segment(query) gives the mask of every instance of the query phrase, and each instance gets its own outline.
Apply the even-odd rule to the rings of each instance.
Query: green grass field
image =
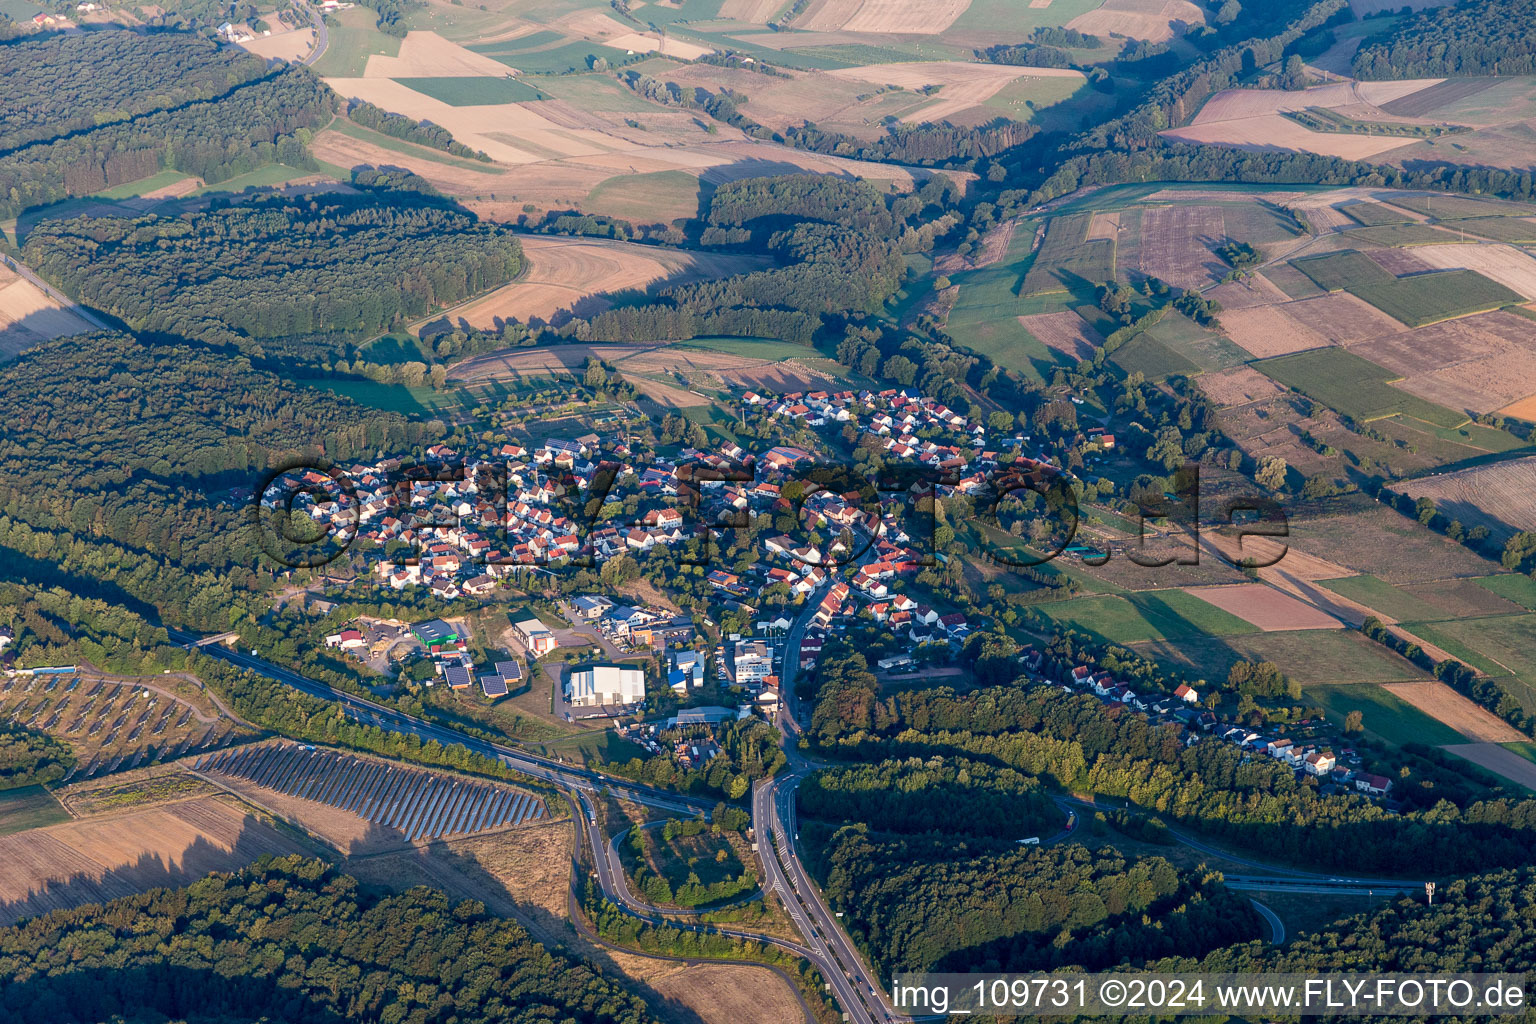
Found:
[[[1028,122],[1034,119],[1038,112],[1072,98],[1088,88],[1086,81],[1067,77],[1052,77],[1048,78],[1021,78],[1009,83],[982,104],[988,108],[995,109],[1014,120]]]
[[[583,210],[592,210],[640,223],[667,222],[698,215],[712,189],[697,177],[679,169],[611,177],[594,187],[583,204]]]
[[[1175,640],[1203,636],[1227,636],[1256,632],[1256,627],[1195,597],[1176,590],[1139,592],[1121,596],[1098,596],[1041,606],[1041,611],[1056,623],[1114,643],[1130,643],[1162,639]]]
[[[1358,421],[1364,421],[1401,414],[1441,426],[1454,427],[1466,420],[1464,415],[1428,402],[1388,384],[1393,375],[1390,371],[1343,348],[1328,347],[1257,361],[1252,365],[1271,377]]]
[[[1521,301],[1521,297],[1506,287],[1470,270],[1450,270],[1398,279],[1359,251],[1345,250],[1340,252],[1294,260],[1291,265],[1309,277],[1320,287],[1330,291],[1346,290],[1410,327],[1416,327]]]
[[[1317,684],[1304,687],[1304,697],[1321,705],[1328,720],[1341,729],[1349,712],[1360,711],[1365,732],[1389,743],[1400,746],[1409,743],[1440,745],[1466,742],[1464,736],[1376,684]]]
[[[1353,630],[1300,630],[1146,643],[1135,645],[1138,652],[1182,671],[1208,679],[1225,679],[1232,665],[1241,660],[1272,661],[1289,677],[1303,684],[1366,683],[1427,679],[1427,674]]]
[[[1511,573],[1484,577],[1475,580],[1476,584],[1499,596],[1536,612],[1536,581],[1527,575]]]
[[[93,194],[97,198],[118,200],[141,196],[148,192],[168,187],[192,176],[176,170],[165,170],[141,180],[122,184]]]
[[[1408,624],[1412,630],[1456,657],[1468,662],[1491,676],[1500,677],[1503,684],[1528,712],[1536,712],[1536,613]]]
[[[519,71],[530,74],[560,74],[588,69],[590,57],[602,56],[612,64],[626,60],[626,51],[596,43],[573,42],[547,49],[527,49],[521,40],[515,39],[510,41],[471,45],[468,48]]]
[[[1526,741],[1502,743],[1500,745],[1527,760],[1536,763],[1536,742]]]
[[[1251,355],[1228,340],[1220,334],[1202,327],[1177,311],[1169,310],[1159,321],[1146,331],[1146,335],[1160,343],[1171,352],[1192,363],[1201,370],[1214,371],[1233,367],[1250,361]]]
[[[191,194],[200,195],[219,192],[239,192],[249,188],[275,188],[300,179],[312,177],[316,172],[296,168],[277,163],[265,165],[249,172],[224,181],[205,185]]]
[[[375,54],[398,56],[401,40],[380,31],[377,27],[377,13],[368,8],[358,6],[327,15],[328,33],[328,45],[323,55],[312,67],[317,75],[335,77],[360,77],[364,74],[368,58]]]
[[[1413,219],[1407,213],[1378,202],[1360,202],[1339,206],[1339,210],[1361,225],[1368,227],[1377,227],[1389,225],[1412,223]]]
[[[70,816],[53,796],[42,786],[30,786],[0,792],[0,836],[11,834],[71,820]]]
[[[1179,375],[1191,376],[1199,372],[1200,367],[1171,349],[1148,333],[1143,333],[1116,350],[1109,360],[1126,375],[1139,372],[1149,381],[1160,381],[1170,376]]]
[[[1025,277],[1020,292],[1024,295],[1062,291],[1088,295],[1101,283],[1114,279],[1115,247],[1111,240],[1085,240],[1093,215],[1085,212],[1056,216],[1049,222],[1045,236]]]
[[[1318,581],[1321,586],[1341,596],[1364,605],[1400,621],[1433,620],[1446,617],[1443,610],[1374,576],[1361,575],[1330,580]]]
[[[428,77],[395,79],[399,84],[452,106],[478,106],[543,100],[549,97],[540,89],[514,78],[487,77]]]

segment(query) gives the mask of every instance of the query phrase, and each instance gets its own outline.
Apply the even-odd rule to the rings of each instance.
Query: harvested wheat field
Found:
[[[902,119],[908,121],[940,121],[961,111],[984,103],[1012,81],[1021,78],[1069,78],[1085,80],[1083,73],[1073,69],[1038,68],[990,64],[945,62],[909,62],[837,69],[826,72],[831,77],[880,85],[898,85],[913,91],[929,86],[941,86],[937,101]]]
[[[1225,310],[1242,309],[1288,302],[1288,296],[1261,274],[1253,273],[1246,278],[1219,285],[1205,293],[1205,297],[1218,301]]]
[[[1332,344],[1348,345],[1364,340],[1400,332],[1403,326],[1396,320],[1348,292],[1338,292],[1287,303],[1281,308],[1287,317],[1322,336]]]
[[[1398,386],[1449,407],[1487,413],[1526,397],[1536,379],[1536,323],[1514,313],[1494,312],[1443,322],[1408,331],[1399,331],[1351,346],[1351,351],[1404,377]]]
[[[95,817],[2,837],[0,841],[0,924],[10,925],[21,919],[53,910],[108,900],[159,886],[184,885],[213,871],[239,869],[265,854],[278,855],[308,851],[249,814],[234,799],[221,797],[202,797],[122,815]]]
[[[1086,240],[1117,240],[1119,235],[1121,211],[1094,213],[1086,235]]]
[[[793,23],[794,28],[802,31],[931,34],[943,32],[970,6],[971,0],[813,0]]]
[[[29,348],[52,338],[88,332],[95,328],[72,312],[66,310],[35,286],[0,264],[0,359],[12,358]]]
[[[1100,8],[1080,15],[1068,22],[1066,27],[1085,33],[1107,37],[1113,34],[1154,42],[1164,42],[1192,28],[1205,24],[1205,16],[1200,8],[1186,0],[1107,0]]]
[[[280,59],[291,61],[298,61],[307,57],[314,47],[314,28],[306,27],[299,29],[273,33],[269,36],[261,36],[239,45],[248,51],[269,60]]]
[[[1156,276],[1173,286],[1185,289],[1198,289],[1214,284],[1229,268],[1214,254],[1214,248],[1226,239],[1222,209],[1212,206],[1181,205],[1149,208],[1142,212],[1140,246],[1140,269],[1145,273]]]
[[[1106,340],[1076,312],[1066,311],[1062,312],[1018,317],[1020,324],[1032,335],[1053,351],[1065,356],[1074,364],[1082,360],[1091,358],[1096,347],[1102,346]]]
[[[1271,378],[1247,365],[1241,365],[1213,373],[1206,373],[1199,376],[1196,381],[1203,392],[1219,407],[1230,408],[1280,397],[1285,392]]]
[[[386,110],[419,120],[427,120],[450,131],[457,140],[501,163],[520,164],[576,156],[590,156],[633,145],[616,139],[597,129],[565,128],[526,105],[515,103],[455,107],[387,78],[331,79],[325,81],[343,97],[365,100]]]
[[[1496,743],[1485,742],[1480,743],[1443,745],[1440,749],[1465,759],[1493,773],[1518,784],[1536,793],[1536,764]]]
[[[1429,497],[1448,518],[1459,519],[1466,528],[1484,525],[1501,541],[1516,532],[1536,530],[1536,502],[1531,498],[1536,492],[1536,457],[1526,457],[1493,463],[1395,484],[1392,488],[1414,498]]]
[[[1414,255],[1436,269],[1464,268],[1472,270],[1508,287],[1528,300],[1536,299],[1536,259],[1521,249],[1505,244],[1453,243],[1449,244],[1415,247]]]
[[[654,52],[686,60],[693,60],[715,51],[712,47],[701,45],[671,36],[664,37],[655,34],[631,32],[605,40],[606,45],[639,53]]]
[[[1536,422],[1536,394],[1532,394],[1495,411],[1506,417],[1524,420],[1530,422]]]
[[[719,19],[758,24],[766,24],[784,5],[783,0],[725,0],[718,13]]]
[[[550,322],[563,316],[590,316],[610,306],[612,294],[645,289],[660,283],[676,284],[730,276],[766,266],[765,261],[757,257],[689,252],[611,240],[579,237],[527,235],[520,238],[529,268],[516,280],[453,312],[451,322],[491,328],[506,320]]]
[[[1230,339],[1257,358],[1267,358],[1326,346],[1330,344],[1327,338],[1294,320],[1286,314],[1284,306],[1272,305],[1224,310],[1218,315],[1221,329]]]
[[[1440,681],[1382,683],[1385,689],[1475,742],[1484,743],[1518,742],[1529,739],[1508,724]]]
[[[1187,587],[1183,591],[1254,625],[1264,632],[1316,629],[1342,628],[1343,624],[1338,619],[1281,591],[1262,583],[1247,583],[1221,586]]]
[[[363,77],[373,79],[451,77],[508,77],[511,71],[508,66],[446,39],[431,31],[409,31],[401,42],[397,56],[374,54],[367,61]]]
[[[1281,149],[1354,159],[1365,159],[1413,144],[1414,140],[1395,137],[1315,132],[1280,114],[1264,114],[1257,116],[1199,124],[1164,130],[1161,135],[1174,141],[1224,146],[1262,151]],[[1349,227],[1358,225],[1338,215]]]

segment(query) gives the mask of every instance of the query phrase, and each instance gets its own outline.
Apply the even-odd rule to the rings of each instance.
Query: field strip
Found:
[[[1530,790],[1536,791],[1536,764],[1518,755],[1497,743],[1480,742],[1476,743],[1443,745],[1440,749],[1451,753]]]
[[[1442,682],[1426,680],[1416,682],[1382,683],[1383,688],[1457,731],[1475,743],[1494,743],[1523,741],[1529,739],[1510,725]]]

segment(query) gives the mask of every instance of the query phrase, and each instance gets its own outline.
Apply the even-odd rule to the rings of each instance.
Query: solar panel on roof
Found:
[[[496,663],[496,671],[504,681],[513,682],[520,680],[522,673],[522,663],[517,661],[502,661]]]
[[[469,669],[459,665],[452,665],[445,668],[445,678],[448,685],[455,688],[468,687],[472,680]]]
[[[484,694],[488,697],[494,697],[505,696],[508,692],[508,688],[502,677],[498,675],[485,675],[480,677],[480,682]]]

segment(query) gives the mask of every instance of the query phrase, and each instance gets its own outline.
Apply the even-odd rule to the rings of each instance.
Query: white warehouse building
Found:
[[[624,705],[642,703],[645,697],[645,674],[642,668],[611,665],[595,665],[573,670],[566,686],[566,696],[570,704],[578,707],[602,705]]]

